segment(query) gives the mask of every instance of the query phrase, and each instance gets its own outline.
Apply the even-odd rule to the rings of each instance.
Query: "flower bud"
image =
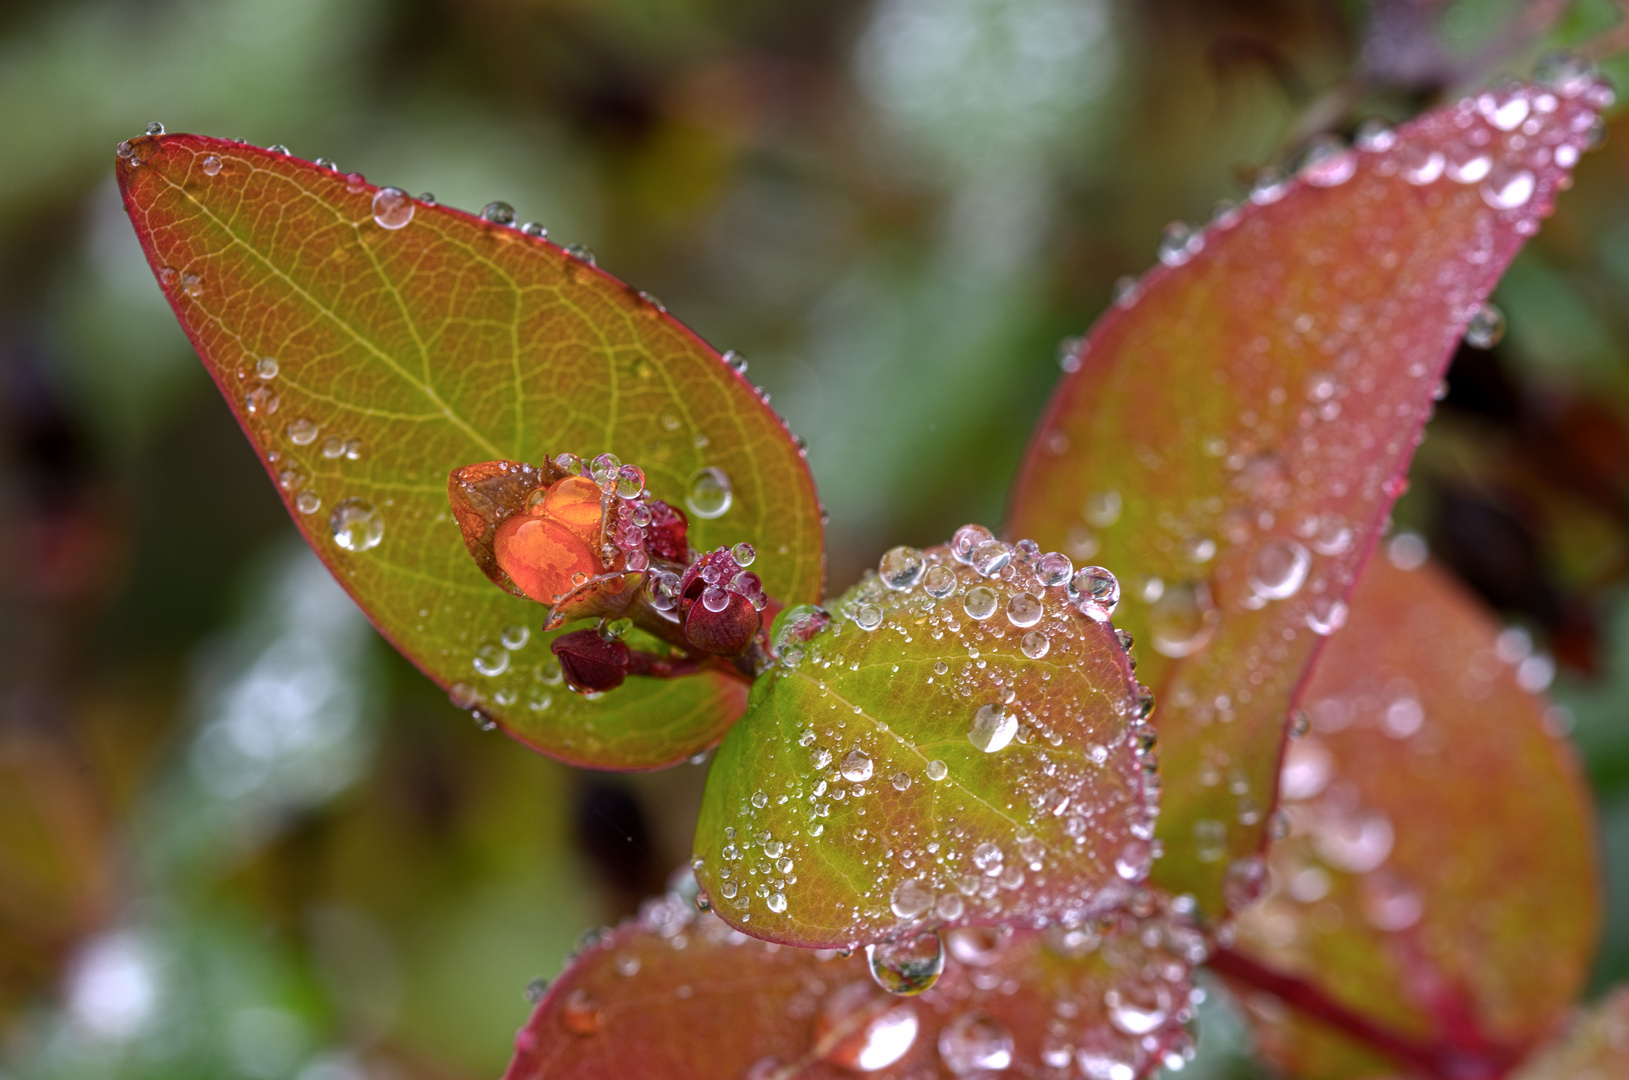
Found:
[[[621,685],[629,671],[630,663],[629,648],[620,640],[607,640],[594,630],[582,630],[563,634],[551,642],[551,650],[559,660],[567,682],[576,691],[586,693],[607,691]]]

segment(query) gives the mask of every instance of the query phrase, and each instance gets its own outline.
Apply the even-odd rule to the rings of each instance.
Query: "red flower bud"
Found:
[[[559,660],[566,679],[572,689],[583,693],[608,691],[622,684],[630,668],[629,648],[621,640],[607,640],[594,630],[582,630],[563,634],[551,642],[551,650]]]
[[[739,656],[749,647],[761,626],[761,614],[744,595],[715,586],[705,588],[699,599],[684,602],[689,606],[684,618],[684,633],[691,645],[706,652],[725,657]]]

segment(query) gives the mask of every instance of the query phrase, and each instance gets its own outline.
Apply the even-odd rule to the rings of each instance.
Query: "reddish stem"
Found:
[[[1337,1002],[1315,984],[1276,971],[1239,952],[1217,946],[1206,961],[1212,969],[1232,981],[1273,995],[1285,1004],[1431,1080],[1499,1080],[1506,1075],[1510,1064],[1506,1055],[1490,1050],[1475,1051],[1443,1041],[1428,1043],[1393,1030]]]

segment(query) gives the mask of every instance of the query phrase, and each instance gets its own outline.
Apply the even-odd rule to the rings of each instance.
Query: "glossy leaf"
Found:
[[[697,877],[723,919],[761,938],[805,946],[844,947],[896,937],[937,925],[1032,924],[1099,914],[1120,906],[1149,867],[1154,792],[1145,788],[1136,683],[1112,628],[1079,612],[1064,585],[1040,586],[1033,563],[1020,556],[988,579],[939,548],[921,554],[914,583],[891,589],[873,574],[838,601],[832,624],[798,647],[782,648],[783,664],[758,680],[746,715],[720,746],[709,775],[695,841]]]
[[[570,762],[610,768],[653,767],[682,759],[715,742],[741,707],[742,691],[716,675],[668,682],[635,681],[595,701],[565,691],[540,628],[545,609],[493,586],[472,560],[448,508],[448,476],[456,468],[495,459],[540,462],[549,454],[611,452],[644,468],[652,492],[681,507],[698,470],[719,469],[731,488],[727,508],[710,518],[692,514],[691,543],[700,548],[749,540],[761,555],[756,569],[771,594],[787,602],[819,599],[823,574],[821,515],[810,476],[789,432],[743,378],[658,306],[583,260],[539,238],[282,155],[223,140],[176,135],[135,139],[121,149],[118,172],[132,222],[177,316],[261,457],[306,539],[385,635],[464,707],[477,708],[521,741]]]
[[[1354,593],[1351,620],[1326,648],[1305,693],[1311,732],[1288,746],[1280,787],[1290,835],[1272,848],[1270,894],[1240,919],[1237,950],[1304,983],[1319,995],[1396,1033],[1436,1060],[1479,1060],[1506,1068],[1553,1031],[1583,986],[1596,948],[1601,912],[1593,808],[1572,747],[1550,726],[1546,703],[1519,685],[1525,638],[1505,633],[1481,607],[1432,566],[1406,571],[1377,558]],[[1245,990],[1266,1053],[1297,1077],[1337,1078],[1374,1076],[1384,1062],[1281,1000],[1267,1004]]]
[[[1553,1046],[1538,1053],[1513,1075],[1513,1080],[1616,1080],[1629,1074],[1629,988],[1619,988],[1579,1017],[1570,1031]]]
[[[891,997],[875,985],[863,953],[845,959],[832,952],[778,946],[747,937],[670,895],[584,950],[550,989],[516,1039],[517,1052],[504,1080],[610,1080],[633,1076],[662,1080],[836,1080],[860,1073],[887,1078],[974,1074],[1020,1078],[1056,1075],[1131,1076],[1192,1049],[1183,1025],[1191,1013],[1191,970],[1198,934],[1164,918],[1122,919],[1104,939],[1091,930],[1005,931],[988,928],[949,931],[947,967],[935,986],[914,997]]]
[[[1034,438],[1012,502],[1008,531],[1106,565],[1124,579],[1128,599],[1116,620],[1145,645],[1143,677],[1156,691],[1166,797],[1159,830],[1167,848],[1154,880],[1172,891],[1195,893],[1206,911],[1219,912],[1227,867],[1259,851],[1264,840],[1284,719],[1320,642],[1343,619],[1345,597],[1396,496],[1447,361],[1511,257],[1550,209],[1610,92],[1582,77],[1553,88],[1522,86],[1454,104],[1356,149],[1317,158],[1291,183],[1260,185],[1243,208],[1226,212],[1202,230],[1168,234],[1158,268],[1122,298],[1080,347]]]

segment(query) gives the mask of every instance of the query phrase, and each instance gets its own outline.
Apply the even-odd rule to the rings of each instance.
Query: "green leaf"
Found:
[[[709,774],[695,840],[697,876],[722,918],[760,938],[808,946],[842,947],[912,934],[925,926],[1038,925],[1101,914],[1124,904],[1149,867],[1154,791],[1145,787],[1140,701],[1128,658],[1110,626],[1080,613],[1064,584],[1041,585],[1035,564],[1021,554],[987,578],[940,547],[919,555],[893,588],[871,574],[838,602],[835,622],[800,647],[783,648],[784,665],[758,678],[746,716],[724,740]]]
[[[516,1039],[516,1053],[504,1080],[614,1080],[634,1076],[676,1080],[838,1078],[870,1073],[893,1077],[963,1075],[1028,1077],[1064,1074],[1074,1061],[1090,1076],[1147,1075],[1160,1060],[1181,1059],[1193,1045],[1183,1026],[1191,1016],[1191,971],[1199,934],[1157,916],[1141,922],[1126,915],[1095,930],[1017,931],[969,927],[946,933],[946,968],[935,985],[914,997],[890,997],[873,982],[864,954],[843,958],[830,951],[788,948],[748,938],[673,895],[644,904],[641,915],[587,946],[552,986]]]
[[[1154,882],[1174,892],[1195,894],[1205,912],[1221,914],[1227,868],[1262,849],[1285,720],[1307,667],[1344,612],[1344,600],[1397,495],[1446,363],[1512,256],[1552,206],[1589,134],[1606,88],[1580,78],[1559,89],[1523,85],[1445,107],[1384,138],[1315,161],[1292,183],[1259,187],[1242,209],[1228,211],[1200,231],[1168,235],[1159,268],[1127,293],[1079,349],[1033,440],[1013,497],[1007,531],[1109,566],[1125,581],[1128,600],[1116,620],[1145,644],[1143,678],[1155,689],[1166,795],[1159,828],[1167,853],[1155,869]]]
[[[699,549],[746,540],[754,545],[765,590],[786,604],[819,599],[823,586],[823,535],[813,482],[790,433],[744,378],[653,301],[543,239],[276,153],[219,139],[177,135],[139,138],[121,148],[118,170],[128,212],[176,315],[262,458],[304,536],[380,630],[460,704],[493,718],[518,740],[566,761],[604,768],[647,768],[673,763],[715,743],[740,710],[743,692],[717,675],[670,682],[635,681],[597,701],[566,692],[540,627],[544,611],[488,583],[466,550],[447,504],[447,476],[458,467],[492,459],[540,462],[546,454],[611,452],[644,468],[653,494],[683,507],[690,479],[703,469],[720,469],[732,487],[728,510],[711,518],[692,514],[691,543]]]
[[[1598,942],[1601,891],[1592,802],[1573,749],[1552,727],[1544,700],[1518,685],[1522,651],[1481,606],[1433,566],[1406,571],[1381,558],[1372,564],[1353,597],[1351,620],[1326,648],[1303,695],[1311,731],[1288,746],[1280,787],[1289,835],[1270,852],[1272,890],[1239,920],[1236,949],[1414,1043],[1427,1058],[1508,1064],[1556,1028],[1585,983]],[[1264,1052],[1294,1076],[1335,1080],[1376,1075],[1387,1063],[1299,1011],[1293,998],[1286,1006],[1252,1011]]]

